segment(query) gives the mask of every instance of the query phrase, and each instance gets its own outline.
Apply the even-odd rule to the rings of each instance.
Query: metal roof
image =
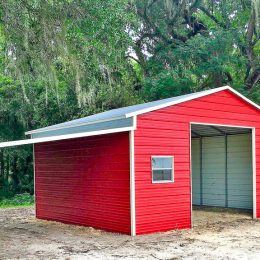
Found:
[[[127,118],[152,111],[158,109],[177,104],[194,99],[211,94],[224,90],[229,90],[239,96],[252,105],[258,109],[260,109],[260,107],[227,85],[223,87],[217,88],[185,95],[174,97],[156,101],[141,104],[115,109],[100,113],[78,119],[67,122],[54,125],[47,127],[42,128],[27,132],[24,134],[34,134],[51,131],[56,131],[60,129],[72,128],[80,126],[91,125],[103,122]]]
[[[29,134],[41,132],[45,131],[61,129],[69,127],[73,127],[81,125],[97,123],[98,122],[119,119],[123,118],[127,118],[129,113],[134,113],[144,109],[148,109],[175,101],[180,101],[185,97],[191,97],[196,94],[199,94],[197,93],[191,93],[193,94],[184,95],[165,99],[146,103],[129,106],[110,110],[89,116],[74,120],[63,123],[58,124],[47,127],[42,128],[27,132],[25,134]]]
[[[4,142],[0,143],[0,147],[8,147],[27,144],[39,143],[52,141],[69,139],[90,136],[122,132],[131,131],[136,129],[136,116],[142,114],[159,109],[191,100],[215,93],[224,90],[228,90],[238,96],[258,110],[260,110],[260,106],[256,104],[228,86],[222,87],[204,91],[181,96],[161,100],[142,104],[115,109],[101,113],[71,121],[27,132],[25,133],[31,135],[31,139],[17,140],[19,141]],[[216,134],[217,131],[222,133],[227,132],[227,134],[232,134],[234,130],[227,128],[217,128],[210,127],[211,131],[207,134]],[[210,129],[193,128],[193,137],[197,137],[203,134],[203,130],[208,130]],[[236,128],[235,133],[244,133],[244,130],[238,131]]]

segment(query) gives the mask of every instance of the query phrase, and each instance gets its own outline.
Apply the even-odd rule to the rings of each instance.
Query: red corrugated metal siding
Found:
[[[67,223],[71,223],[89,226],[106,230],[130,234],[130,177],[129,154],[129,132],[123,133],[105,135],[38,144],[35,145],[36,199],[36,217],[43,219],[55,220]]]
[[[137,129],[135,132],[135,165],[136,207],[136,228],[137,234],[165,231],[167,230],[187,228],[191,227],[190,174],[190,122],[194,122],[243,126],[256,127],[257,195],[257,217],[260,217],[260,115],[258,111],[250,105],[229,91],[225,90],[214,94],[173,106],[161,109],[141,115],[137,117]],[[151,155],[171,155],[175,156],[175,182],[164,184],[152,184],[151,179]]]

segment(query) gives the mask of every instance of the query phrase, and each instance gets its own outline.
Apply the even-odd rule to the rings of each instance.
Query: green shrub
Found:
[[[29,206],[34,204],[34,196],[29,194],[30,193],[24,193],[22,194],[17,194],[12,197],[4,198],[0,198],[0,208],[12,207],[23,206]]]

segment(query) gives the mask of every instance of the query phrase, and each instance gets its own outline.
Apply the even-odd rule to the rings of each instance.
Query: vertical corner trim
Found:
[[[192,179],[192,171],[193,173],[192,164],[192,135],[191,128],[192,126],[190,122],[189,124],[189,143],[190,141],[189,150],[190,148],[189,152],[190,168],[190,176],[189,174],[190,178],[190,223],[192,229],[193,226],[193,201],[192,196],[193,192]]]
[[[257,218],[257,213],[256,215],[257,210],[256,209],[257,205],[256,188],[256,130],[254,127],[252,130],[252,154],[253,178],[253,218]]]
[[[136,217],[135,198],[135,178],[134,157],[135,159],[134,152],[134,130],[130,130],[132,131],[129,131],[130,150],[130,203],[131,221],[131,236],[135,236],[136,234]]]

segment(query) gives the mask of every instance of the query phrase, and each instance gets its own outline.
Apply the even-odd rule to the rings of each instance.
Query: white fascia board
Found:
[[[209,95],[225,90],[228,90],[232,92],[259,110],[260,110],[260,106],[255,103],[244,96],[229,86],[225,86],[221,87],[213,89],[199,93],[194,93],[194,95],[177,100],[166,103],[156,106],[144,109],[126,114],[126,118],[135,116],[163,108],[181,103],[195,99]]]
[[[72,128],[82,126],[105,122],[112,121],[120,119],[124,119],[127,117],[123,116],[118,116],[120,117],[115,117],[107,119],[92,121],[89,122],[76,124],[72,125],[62,126],[50,129],[48,129],[48,127],[41,128],[25,132],[25,135],[29,135],[38,133],[54,131],[59,130],[70,128]]]
[[[255,107],[259,110],[260,110],[260,106],[249,99],[234,89],[228,86],[227,87],[228,91],[229,90],[244,100],[250,104]]]
[[[29,144],[39,143],[55,141],[62,140],[91,136],[108,134],[112,133],[125,132],[133,130],[135,130],[135,127],[133,126],[129,127],[115,128],[113,129],[103,130],[88,132],[79,133],[63,135],[56,136],[46,137],[31,139],[21,140],[17,141],[5,142],[0,143],[0,148],[16,146],[24,145]]]

